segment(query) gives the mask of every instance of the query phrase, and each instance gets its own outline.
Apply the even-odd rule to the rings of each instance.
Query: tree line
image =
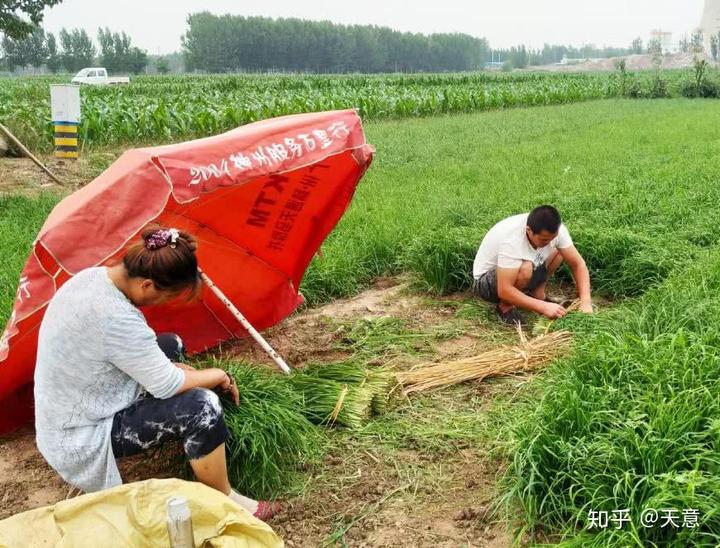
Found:
[[[624,56],[633,53],[632,48],[605,47],[599,48],[593,45],[578,47],[559,45],[546,44],[540,49],[527,48],[524,44],[504,49],[494,49],[490,51],[489,61],[506,63],[510,68],[525,68],[531,66],[546,65],[561,62],[564,57],[572,59],[599,58],[604,58]]]
[[[99,49],[84,29],[61,29],[57,39],[53,33],[46,32],[41,28],[35,28],[30,34],[20,38],[14,38],[8,34],[4,35],[0,44],[0,66],[9,71],[25,67],[45,67],[52,73],[63,71],[73,73],[83,68],[98,64],[106,68],[112,73],[136,73],[144,72],[148,62],[147,52],[132,45],[131,38],[124,32],[112,32],[107,28],[98,30],[97,38]]]
[[[290,18],[249,17],[229,15],[219,16],[206,12],[188,15],[188,29],[182,39],[186,67],[188,71],[199,70],[211,72],[257,71],[370,72],[456,71],[475,70],[483,68],[488,50],[487,40],[463,34],[437,34],[427,35],[401,32],[385,27],[335,24],[327,21],[319,22]]]
[[[509,68],[523,68],[551,64],[561,62],[563,58],[577,59],[621,57],[633,54],[642,54],[661,55],[663,51],[663,44],[659,38],[652,38],[645,47],[642,39],[639,37],[634,39],[628,48],[612,47],[599,48],[593,45],[587,45],[579,47],[545,44],[542,49],[532,49],[522,45],[504,49],[490,49],[490,61],[506,63]],[[683,52],[700,53],[704,51],[703,32],[697,30],[689,36],[682,37],[678,43],[678,51]],[[712,57],[717,61],[720,48],[720,32],[717,36],[712,36],[710,40]]]

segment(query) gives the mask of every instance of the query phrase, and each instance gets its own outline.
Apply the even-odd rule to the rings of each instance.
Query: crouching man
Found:
[[[496,309],[503,322],[513,325],[524,320],[516,308],[529,310],[553,319],[565,316],[566,310],[560,305],[546,299],[545,289],[547,281],[564,261],[568,264],[575,282],[580,300],[579,311],[592,313],[590,282],[589,272],[584,260],[575,247],[557,209],[548,205],[542,205],[527,213],[512,216],[501,221],[492,227],[483,239],[476,256],[473,268],[473,292],[487,301],[496,304]]]

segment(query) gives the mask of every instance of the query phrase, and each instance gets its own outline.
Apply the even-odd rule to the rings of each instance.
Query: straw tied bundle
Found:
[[[507,376],[537,369],[569,349],[573,337],[566,331],[547,332],[528,340],[518,326],[520,344],[503,346],[472,357],[446,363],[422,365],[409,371],[397,374],[398,383],[402,385],[404,394],[426,391],[472,380],[480,380],[495,376]]]

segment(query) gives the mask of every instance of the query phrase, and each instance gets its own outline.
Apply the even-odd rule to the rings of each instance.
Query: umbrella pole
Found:
[[[290,374],[291,370],[284,360],[269,344],[224,294],[201,269],[200,272],[203,281],[209,288],[221,301],[230,311],[241,324],[243,327],[273,360],[285,374]]]

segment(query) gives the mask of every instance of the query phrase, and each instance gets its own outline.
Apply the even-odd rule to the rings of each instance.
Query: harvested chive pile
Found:
[[[306,417],[302,395],[295,391],[284,377],[267,369],[236,362],[216,362],[212,366],[221,367],[234,377],[240,392],[240,406],[224,401],[225,420],[231,435],[226,443],[228,467],[231,485],[238,490],[253,497],[266,497],[276,493],[281,486],[287,486],[301,464],[315,460],[320,456],[324,444],[322,431],[313,425]]]
[[[225,419],[230,435],[226,443],[228,468],[231,484],[237,490],[254,497],[267,497],[277,493],[290,484],[299,467],[320,458],[324,449],[324,433],[317,425],[339,425],[354,429],[361,428],[373,414],[387,409],[388,395],[395,382],[392,374],[382,369],[367,370],[361,363],[348,361],[335,364],[315,364],[286,376],[267,368],[229,360],[215,360],[202,365],[206,367],[219,367],[227,371],[236,381],[240,395],[240,405],[236,406],[223,397]]]
[[[392,387],[393,379],[392,375],[382,369],[368,370],[361,363],[349,361],[332,364],[314,364],[292,374],[289,381],[297,391],[303,394],[306,414],[314,422],[322,424],[337,424],[351,428],[360,428],[374,413],[383,412],[387,407],[388,395]]]
[[[293,387],[304,398],[304,409],[307,417],[316,424],[329,425],[337,424],[355,429],[365,424],[370,417],[372,397],[372,393],[366,388],[300,373],[292,376],[290,380]]]

